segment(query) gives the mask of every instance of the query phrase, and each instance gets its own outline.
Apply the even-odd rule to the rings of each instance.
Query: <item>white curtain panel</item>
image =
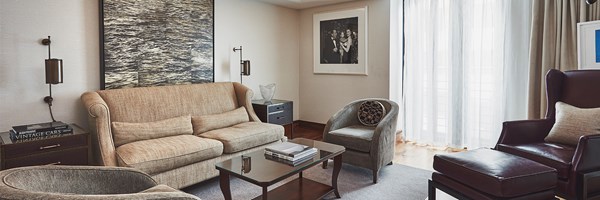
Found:
[[[503,121],[526,118],[529,40],[531,21],[531,0],[404,0],[405,21],[404,34],[405,40],[403,109],[404,113],[403,128],[406,139],[420,143],[461,148],[493,147],[498,139],[501,131]]]

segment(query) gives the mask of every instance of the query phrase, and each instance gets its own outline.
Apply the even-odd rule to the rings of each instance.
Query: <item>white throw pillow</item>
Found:
[[[600,108],[580,108],[561,102],[557,102],[555,106],[556,110],[556,120],[549,134],[545,139],[546,142],[558,143],[576,146],[578,143],[581,136],[600,134]]]

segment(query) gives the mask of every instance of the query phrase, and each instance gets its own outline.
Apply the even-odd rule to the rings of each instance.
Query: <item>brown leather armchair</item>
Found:
[[[523,157],[557,169],[558,175],[558,184],[555,190],[558,196],[568,199],[583,199],[600,198],[600,135],[593,135],[581,137],[577,146],[572,146],[545,142],[544,139],[552,128],[555,121],[555,102],[560,101],[581,108],[591,108],[600,107],[600,70],[582,70],[562,72],[557,70],[550,70],[546,76],[546,85],[548,106],[545,119],[533,120],[512,121],[504,122],[501,135],[495,149]]]

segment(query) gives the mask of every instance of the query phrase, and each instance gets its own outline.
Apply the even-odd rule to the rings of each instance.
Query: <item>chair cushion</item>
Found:
[[[364,126],[360,125],[354,125],[335,130],[329,132],[329,134],[327,137],[327,142],[344,146],[345,147],[357,151],[366,152],[366,153],[370,152],[371,146],[371,141],[374,133],[375,127]]]
[[[557,181],[556,170],[552,168],[524,158],[499,151],[487,149],[478,149],[469,151],[457,153],[441,154],[434,155],[434,169],[442,174],[480,191],[498,197],[514,197],[552,189],[556,186]]]
[[[151,139],[186,134],[191,135],[193,130],[191,120],[191,116],[187,115],[187,116],[176,117],[158,121],[142,123],[113,122],[112,123],[112,130],[114,143],[116,147],[132,142]]]
[[[581,136],[600,134],[600,108],[579,108],[562,102],[558,102],[555,104],[556,114],[556,121],[547,137],[545,139],[546,142],[566,144],[576,146],[578,143]]]
[[[194,163],[220,156],[223,151],[223,147],[222,143],[216,140],[198,137],[193,135],[181,135],[148,140],[139,141],[126,144],[116,148],[118,165],[122,166],[135,168],[152,175]]]
[[[361,124],[362,124],[366,126],[377,126],[382,119],[383,119],[386,114],[386,110],[382,103],[378,101],[364,101],[364,102],[360,104],[358,112],[358,118]]]
[[[234,110],[218,114],[200,116],[196,116],[192,117],[192,122],[195,135],[201,134],[205,132],[217,129],[228,127],[245,122],[249,122],[249,118],[245,107],[241,107]]]
[[[223,143],[224,149],[224,153],[233,153],[248,149],[279,140],[284,137],[284,130],[283,126],[259,122],[246,122],[229,127],[206,132],[199,136],[217,140]]]
[[[497,148],[498,150],[529,159],[548,166],[556,169],[558,173],[558,177],[562,179],[568,179],[570,171],[572,164],[572,160],[575,153],[575,148],[568,145],[555,144],[549,143],[532,143],[530,144],[512,145],[502,144],[498,144]]]

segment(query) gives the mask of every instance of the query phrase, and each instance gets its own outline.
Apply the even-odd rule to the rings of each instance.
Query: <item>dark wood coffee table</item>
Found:
[[[341,197],[337,187],[337,179],[341,168],[342,154],[345,150],[343,146],[302,138],[297,138],[289,142],[301,144],[317,148],[318,152],[313,158],[296,166],[292,166],[279,162],[266,159],[264,155],[264,150],[260,150],[246,154],[242,156],[238,156],[220,163],[216,164],[216,169],[219,170],[220,187],[226,200],[231,200],[230,181],[230,176],[234,176],[254,184],[262,187],[262,195],[255,198],[255,200],[262,199],[284,199],[288,200],[305,199],[320,199],[332,192],[339,198]],[[334,166],[331,186],[324,184],[302,177],[302,172],[307,169],[332,158],[334,161]],[[299,178],[280,186],[268,192],[267,187],[294,175],[299,173]],[[251,157],[246,161],[249,165],[242,167],[243,163],[242,157]]]

